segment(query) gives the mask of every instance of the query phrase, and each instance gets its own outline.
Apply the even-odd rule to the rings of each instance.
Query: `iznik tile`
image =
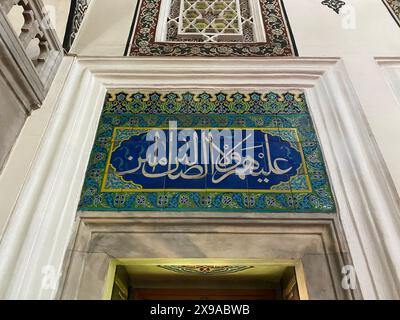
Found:
[[[283,212],[335,212],[335,205],[318,140],[303,93],[248,92],[156,92],[143,90],[135,92],[111,92],[107,95],[88,167],[79,207],[80,210],[109,211],[143,211],[147,210],[164,211],[238,211]]]

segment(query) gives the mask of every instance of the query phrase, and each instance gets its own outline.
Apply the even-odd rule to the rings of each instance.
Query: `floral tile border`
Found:
[[[132,56],[191,56],[214,57],[235,57],[239,56],[244,57],[269,56],[293,56],[297,55],[297,51],[290,28],[282,0],[259,0],[265,26],[267,42],[245,43],[231,43],[227,42],[211,43],[166,42],[156,42],[155,37],[160,11],[161,0],[141,0],[138,11],[137,19],[133,33],[129,55]]]

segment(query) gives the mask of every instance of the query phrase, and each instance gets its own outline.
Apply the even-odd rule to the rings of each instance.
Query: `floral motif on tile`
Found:
[[[138,19],[133,34],[130,52],[130,56],[182,56],[227,57],[231,56],[233,57],[244,56],[248,57],[263,56],[295,56],[295,50],[291,38],[288,23],[285,18],[280,0],[259,0],[259,3],[264,24],[266,42],[219,42],[215,43],[205,42],[197,42],[189,43],[184,41],[180,42],[167,42],[156,41],[157,24],[163,21],[159,20],[160,10],[162,0],[142,0],[139,9]]]
[[[396,21],[400,27],[400,0],[383,0],[383,1],[389,10],[392,15],[396,20]]]

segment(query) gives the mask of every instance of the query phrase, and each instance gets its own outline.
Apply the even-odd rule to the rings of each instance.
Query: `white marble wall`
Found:
[[[400,118],[400,105],[393,90],[397,87],[390,85],[384,74],[374,57],[400,57],[400,29],[380,0],[345,0],[350,5],[338,15],[327,7],[322,5],[320,0],[284,0],[300,57],[340,57],[349,75],[354,90],[360,101],[360,110],[368,122],[371,135],[376,142],[382,155],[382,161],[387,167],[396,189],[400,191],[400,150],[397,145],[400,138],[398,122]],[[0,178],[0,229],[4,230],[7,220],[12,213],[22,187],[33,163],[41,140],[50,120],[58,111],[53,108],[64,95],[73,95],[73,92],[62,92],[63,85],[73,59],[67,56],[48,97],[40,110],[36,111],[29,119],[12,153],[8,164]],[[92,0],[92,4],[71,52],[79,56],[108,57],[123,56],[136,5],[136,0]],[[379,219],[379,212],[375,213]]]
[[[170,213],[168,218],[162,213],[146,218],[140,214],[132,215],[125,214],[125,218],[113,218],[112,214],[102,214],[102,219],[93,218],[96,214],[86,214],[77,223],[76,241],[69,247],[62,280],[59,289],[58,297],[62,299],[102,299],[110,259],[118,258],[185,258],[256,259],[267,261],[301,259],[304,269],[309,299],[357,299],[361,298],[359,290],[343,290],[341,283],[342,276],[341,269],[343,265],[350,263],[347,249],[337,232],[341,229],[337,220],[326,215],[315,216],[314,221],[309,221],[306,215],[298,215],[298,219],[285,220],[284,214],[272,215],[269,218],[246,214],[226,214],[223,219],[219,214],[208,213],[208,219],[203,219],[203,213]]]
[[[56,30],[59,39],[62,44],[64,37],[65,33],[71,4],[71,0],[42,0],[49,14],[49,16],[53,26]]]

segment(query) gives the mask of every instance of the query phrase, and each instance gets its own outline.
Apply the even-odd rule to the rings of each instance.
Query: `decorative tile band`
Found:
[[[132,56],[204,56],[208,57],[223,56],[292,56],[296,54],[290,37],[288,24],[284,16],[281,2],[278,0],[257,0],[259,3],[264,24],[266,42],[223,42],[213,43],[197,42],[189,43],[184,41],[180,42],[156,42],[157,24],[163,21],[160,17],[161,0],[142,0],[140,5],[138,17],[133,35],[130,54]]]
[[[144,210],[169,211],[177,210],[218,211],[315,212],[335,212],[335,206],[317,137],[309,114],[304,95],[300,93],[218,92],[138,92],[109,93],[106,99],[87,173],[79,210],[98,210],[119,211]],[[160,160],[156,163],[149,157],[155,152]],[[158,139],[148,139],[152,135]]]
[[[274,92],[263,93],[255,92],[235,92],[231,93],[223,92],[212,93],[206,92],[185,92],[181,93],[171,92],[160,93],[161,92],[135,92],[129,93],[125,92],[113,93],[109,93],[105,102],[104,113],[109,114],[119,113],[168,114],[191,114],[195,113],[202,114],[281,114],[301,114],[308,113],[307,106],[303,96],[290,93],[282,94],[278,94]]]

